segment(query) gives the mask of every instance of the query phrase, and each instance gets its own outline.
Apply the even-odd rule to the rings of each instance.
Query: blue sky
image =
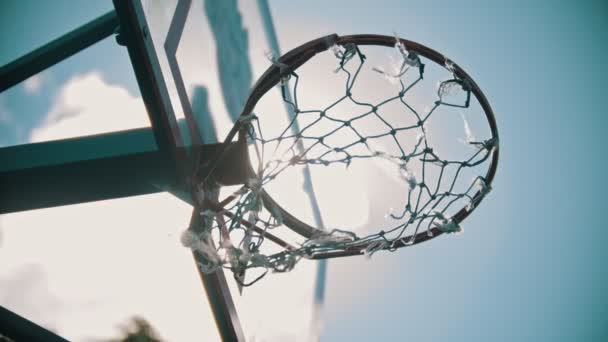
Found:
[[[437,48],[471,72],[491,101],[498,120],[501,137],[501,160],[493,194],[467,222],[468,232],[457,242],[444,240],[400,253],[397,260],[385,258],[400,273],[374,276],[386,278],[372,292],[355,302],[345,318],[332,318],[325,335],[328,339],[370,340],[375,337],[411,337],[422,340],[599,340],[606,335],[606,278],[603,265],[606,256],[599,238],[605,228],[600,206],[606,187],[603,175],[603,132],[607,126],[602,102],[606,72],[604,68],[607,8],[600,2],[567,3],[563,2],[409,2],[369,3],[362,2],[334,3],[319,11],[320,3],[309,3],[310,9],[298,9],[298,22],[314,30],[317,23],[340,25],[339,32],[397,32],[401,35]],[[278,28],[287,27],[297,19],[286,16],[276,18]],[[274,3],[276,13],[289,12],[287,3]],[[341,290],[330,286],[329,300]]]
[[[608,29],[608,7],[604,2],[516,1],[507,2],[477,1],[348,1],[270,2],[281,45],[284,51],[308,40],[333,32],[340,34],[361,33],[397,34],[442,51],[469,72],[484,91],[496,113],[501,139],[501,158],[493,192],[465,223],[466,235],[440,239],[395,253],[376,254],[370,262],[363,257],[330,262],[324,327],[322,340],[407,340],[439,341],[504,340],[543,341],[602,340],[608,336],[608,300],[603,235],[606,225],[601,204],[607,191],[604,173],[604,135],[607,127],[604,107]],[[140,96],[125,51],[109,39],[43,73],[45,84],[34,97],[21,84],[0,95],[0,109],[10,114],[10,121],[0,121],[0,146],[27,142],[32,129],[42,126],[62,86],[73,77],[98,70],[108,84],[119,84],[133,97]],[[0,63],[4,63],[112,8],[111,2],[93,1],[75,8],[70,2],[22,2],[2,3],[0,18],[6,28],[0,32]],[[3,244],[9,246],[12,227],[7,227]],[[17,260],[0,260],[10,265],[18,265]]]

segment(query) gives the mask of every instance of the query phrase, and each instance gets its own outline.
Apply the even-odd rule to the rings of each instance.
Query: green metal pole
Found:
[[[25,55],[5,65],[0,68],[0,93],[5,90],[50,67],[84,49],[106,38],[114,33],[117,30],[119,23],[114,9],[92,21],[64,35]]]

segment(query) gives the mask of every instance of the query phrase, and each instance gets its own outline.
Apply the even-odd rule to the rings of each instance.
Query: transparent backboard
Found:
[[[142,6],[170,97],[173,110],[180,125],[180,132],[188,141],[189,133],[185,122],[188,112],[192,113],[204,143],[214,143],[222,141],[240,114],[252,85],[270,64],[268,56],[270,50],[257,2],[247,1],[176,1],[142,0]],[[314,296],[317,262],[301,263],[293,272],[274,275],[270,278],[240,291],[230,272],[226,272],[230,288],[247,341],[309,341],[314,333]],[[276,115],[282,119],[286,114],[278,89],[272,98],[279,111]],[[207,300],[201,291],[201,301]]]
[[[259,46],[264,43],[264,37],[253,37],[243,25],[251,24],[247,18],[253,13],[257,14],[253,4],[247,4],[252,8],[241,12],[235,1],[220,2],[143,0],[142,3],[149,29],[169,93],[173,109],[177,119],[183,121],[189,111],[195,117],[202,136],[206,143],[213,143],[222,139],[240,113],[243,104],[246,99],[253,80],[253,69],[249,60],[250,46]],[[187,140],[189,135],[184,124],[181,124],[181,132]],[[260,52],[262,59],[264,55]]]

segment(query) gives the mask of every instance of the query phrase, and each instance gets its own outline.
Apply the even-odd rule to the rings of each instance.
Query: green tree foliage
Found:
[[[160,338],[153,327],[143,318],[139,317],[133,317],[127,326],[121,328],[123,336],[109,341],[107,342],[163,342]]]

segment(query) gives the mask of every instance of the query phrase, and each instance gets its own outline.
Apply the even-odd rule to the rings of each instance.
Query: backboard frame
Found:
[[[191,134],[191,142],[197,153],[188,153],[173,110],[143,12],[141,0],[114,0],[115,9],[0,68],[0,92],[57,63],[116,33],[116,43],[126,46],[152,127],[92,136],[0,148],[0,160],[14,161],[0,169],[0,183],[6,191],[0,199],[0,213],[6,213],[165,191],[169,190],[179,197],[183,191],[190,193],[187,199],[194,205],[193,221],[195,225],[202,207],[188,178],[202,153],[214,154],[214,146],[203,147],[195,122],[191,115],[186,118]],[[244,336],[224,274],[221,270],[212,274],[204,274],[199,270],[220,335],[225,341],[244,341]],[[0,333],[14,339],[35,341],[66,340],[59,336],[0,306]],[[196,261],[202,256],[193,253]],[[181,1],[188,4],[191,0]],[[155,171],[139,173],[146,170]]]
[[[123,35],[150,119],[157,143],[160,149],[168,153],[190,194],[194,205],[191,224],[195,224],[200,218],[199,212],[203,209],[197,199],[194,186],[189,178],[190,172],[198,162],[199,153],[187,154],[171,104],[168,91],[164,80],[143,10],[143,6],[140,0],[113,0],[121,27],[120,35]],[[244,336],[225,276],[222,270],[209,274],[205,274],[198,269],[203,282],[221,338],[226,341],[245,341]],[[195,151],[202,141],[191,111],[184,112]],[[165,46],[167,50],[175,52],[179,40],[172,36],[167,42],[176,42]],[[187,11],[191,0],[179,1],[177,10]],[[178,34],[184,23],[175,22],[173,33]],[[200,256],[193,252],[194,258],[199,260]]]

